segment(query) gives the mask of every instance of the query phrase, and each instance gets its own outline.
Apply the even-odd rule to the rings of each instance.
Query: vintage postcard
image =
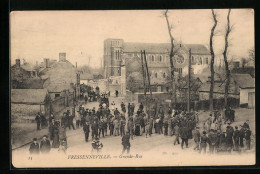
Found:
[[[12,165],[16,168],[89,167],[147,167],[170,166],[214,166],[237,165],[254,165],[256,156],[255,121],[255,76],[254,9],[205,9],[173,10],[161,9],[159,10],[116,10],[70,11],[14,11],[10,13],[10,78],[11,112],[10,116],[11,136],[10,143]]]

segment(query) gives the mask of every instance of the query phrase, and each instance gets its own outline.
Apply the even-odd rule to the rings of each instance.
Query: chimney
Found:
[[[49,60],[50,59],[46,58],[44,60],[44,66],[45,68],[49,68]]]
[[[19,68],[20,66],[20,59],[16,59],[16,64]]]
[[[66,53],[59,53],[59,62],[63,62],[66,61]]]

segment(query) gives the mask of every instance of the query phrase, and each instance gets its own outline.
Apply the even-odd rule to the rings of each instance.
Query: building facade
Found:
[[[109,81],[116,81],[111,83],[114,89],[119,89],[119,94],[123,95],[127,94],[126,93],[127,84],[126,83],[128,75],[134,71],[138,71],[141,72],[141,50],[145,50],[148,68],[151,81],[158,81],[155,79],[161,79],[166,81],[170,76],[170,63],[169,56],[171,47],[170,43],[136,43],[126,42],[122,39],[106,39],[104,42],[104,54],[103,61],[104,77],[111,80]],[[188,74],[188,69],[189,51],[191,48],[191,62],[194,74],[201,72],[200,71],[205,68],[208,68],[210,63],[210,53],[208,49],[203,45],[199,44],[176,44],[174,51],[175,55],[174,58],[174,62],[175,72],[184,76]]]

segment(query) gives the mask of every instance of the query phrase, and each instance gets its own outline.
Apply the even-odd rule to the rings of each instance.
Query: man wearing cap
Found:
[[[195,144],[194,150],[199,150],[200,136],[199,127],[196,127],[196,130],[195,130],[193,135],[194,139],[196,146]]]
[[[242,149],[244,147],[244,143],[243,140],[244,142],[245,132],[245,128],[241,125],[240,124],[239,137],[239,144]]]
[[[203,149],[204,153],[206,153],[206,150],[207,144],[209,141],[207,136],[206,135],[206,131],[203,131],[203,134],[200,139],[200,154]]]
[[[127,134],[122,137],[122,141],[123,149],[121,155],[124,154],[125,150],[127,150],[127,154],[129,154],[130,150],[130,136],[128,131],[125,133]]]
[[[33,143],[31,144],[29,150],[31,155],[32,154],[39,154],[40,150],[39,152],[39,144],[37,142],[37,138],[33,138]]]
[[[49,140],[47,139],[47,135],[44,135],[42,140],[40,144],[40,149],[41,153],[45,154],[49,153],[51,149],[51,145]]]

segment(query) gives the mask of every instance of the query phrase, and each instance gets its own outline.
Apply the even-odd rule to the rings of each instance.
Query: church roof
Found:
[[[139,43],[125,42],[123,46],[124,48],[124,52],[130,53],[139,52],[142,50],[145,50],[147,54],[148,53],[168,53],[170,52],[171,44],[169,43]],[[182,46],[186,49],[188,50],[191,49],[192,54],[210,54],[209,50],[203,45],[201,44],[183,44]],[[175,45],[175,49],[177,47],[180,47],[179,43],[178,45]]]

